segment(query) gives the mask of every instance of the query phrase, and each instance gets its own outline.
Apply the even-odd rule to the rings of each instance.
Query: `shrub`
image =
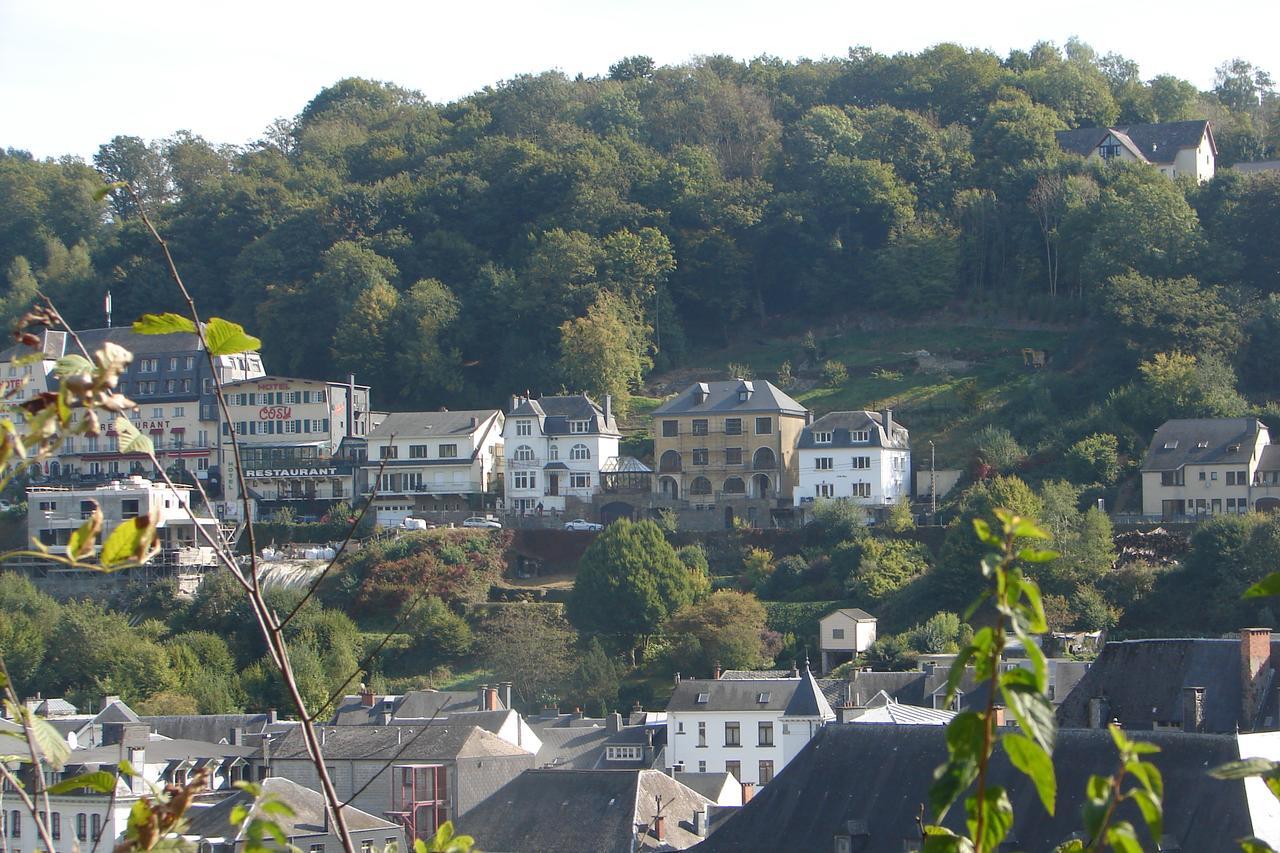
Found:
[[[843,363],[837,360],[832,359],[823,363],[822,368],[822,377],[826,385],[835,387],[844,385],[847,381],[848,377],[848,373],[847,369]]]
[[[1066,451],[1065,462],[1068,475],[1073,482],[1084,484],[1096,483],[1109,486],[1115,482],[1120,473],[1119,444],[1116,436],[1109,434],[1093,434],[1077,441]]]

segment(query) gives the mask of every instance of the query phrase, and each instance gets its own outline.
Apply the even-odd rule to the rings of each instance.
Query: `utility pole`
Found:
[[[936,480],[936,452],[935,445],[933,440],[929,440],[930,452],[930,499],[931,503],[930,518],[931,524],[936,523],[937,503]]]

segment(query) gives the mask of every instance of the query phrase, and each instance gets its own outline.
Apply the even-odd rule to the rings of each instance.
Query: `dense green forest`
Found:
[[[239,321],[264,338],[267,363],[273,372],[328,378],[351,370],[373,381],[379,406],[495,405],[514,389],[626,390],[651,370],[683,365],[701,350],[771,333],[783,319],[812,324],[844,315],[952,316],[976,309],[1098,329],[1082,393],[1092,403],[1130,380],[1139,361],[1178,350],[1221,378],[1236,370],[1247,392],[1266,392],[1271,380],[1262,351],[1280,323],[1280,178],[1243,176],[1222,166],[1280,155],[1280,102],[1268,73],[1240,59],[1224,63],[1208,93],[1169,75],[1143,81],[1136,63],[1072,40],[1063,49],[1045,42],[1003,57],[946,43],[915,54],[881,55],[863,47],[822,61],[706,57],[681,66],[659,67],[643,56],[623,59],[604,78],[569,78],[556,72],[520,76],[443,106],[389,83],[343,79],[244,148],[220,145],[182,131],[152,142],[121,134],[102,145],[91,165],[72,158],[42,162],[14,149],[0,155],[0,258],[8,282],[0,313],[12,318],[41,288],[79,325],[102,325],[102,296],[110,288],[118,318],[176,306],[176,295],[126,193],[94,200],[103,177],[131,182],[156,218],[202,310]],[[1062,127],[1210,118],[1219,148],[1219,177],[1204,186],[1169,182],[1151,168],[1094,165],[1059,152],[1052,133]]]

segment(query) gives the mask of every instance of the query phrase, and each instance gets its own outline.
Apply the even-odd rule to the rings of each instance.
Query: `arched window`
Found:
[[[517,447],[514,453],[514,459],[517,461],[533,461],[534,457],[532,448],[527,445],[522,445]]]
[[[695,478],[691,483],[689,487],[689,493],[692,495],[710,495],[712,490],[710,479],[701,476]]]
[[[736,477],[730,477],[724,483],[723,492],[727,494],[745,494],[745,484],[742,478]]]
[[[755,451],[753,458],[753,468],[757,470],[766,470],[776,468],[776,458],[772,449],[767,447],[761,447]]]
[[[591,458],[591,453],[589,447],[584,444],[576,444],[571,448],[570,457],[573,460],[585,460]]]
[[[674,450],[668,450],[662,454],[659,463],[659,470],[662,472],[679,472],[681,469],[681,458],[679,453]]]

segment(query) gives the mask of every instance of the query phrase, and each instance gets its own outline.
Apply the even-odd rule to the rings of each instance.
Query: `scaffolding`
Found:
[[[438,764],[393,765],[391,790],[393,807],[384,814],[386,818],[404,827],[410,846],[417,839],[429,840],[434,836],[439,826],[449,819],[449,811],[446,766]]]

